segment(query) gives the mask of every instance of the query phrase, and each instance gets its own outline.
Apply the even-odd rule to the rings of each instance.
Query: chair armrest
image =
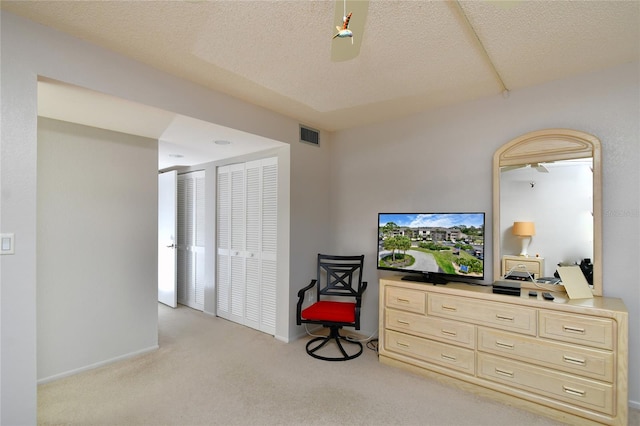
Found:
[[[316,285],[317,281],[317,279],[313,279],[310,283],[310,284],[303,288],[298,291],[298,300],[296,308],[296,321],[297,325],[301,325],[301,316],[302,306],[304,301],[304,297],[305,293]]]
[[[313,279],[310,284],[303,288],[298,291],[298,298],[302,298],[303,297],[305,292],[314,287],[317,281],[316,279]]]
[[[363,281],[360,286],[356,295],[355,294],[356,299],[360,300],[367,287],[368,283],[365,281]]]
[[[361,304],[363,294],[367,287],[367,282],[362,282],[358,292],[355,296],[357,309],[358,308],[362,305]]]
[[[367,287],[367,282],[363,281],[355,298],[356,298],[355,317],[356,319],[355,324],[355,328],[356,330],[360,330],[360,314],[363,294]]]

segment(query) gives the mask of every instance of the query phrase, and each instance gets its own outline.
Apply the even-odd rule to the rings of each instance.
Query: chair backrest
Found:
[[[364,255],[350,256],[342,256],[318,254],[317,287],[317,300],[320,300],[321,296],[355,296],[361,294],[362,286],[362,276]]]

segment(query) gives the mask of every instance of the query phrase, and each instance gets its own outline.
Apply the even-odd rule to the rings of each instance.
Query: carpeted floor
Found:
[[[160,349],[154,352],[39,386],[38,393],[38,424],[46,425],[362,425],[557,425],[554,421],[471,394],[407,372],[380,364],[375,351],[365,348],[364,354],[355,360],[333,363],[312,359],[304,351],[305,338],[285,345],[268,335],[182,306],[174,310],[159,304],[159,329]]]

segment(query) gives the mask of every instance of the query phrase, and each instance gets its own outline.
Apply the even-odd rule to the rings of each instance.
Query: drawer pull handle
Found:
[[[578,365],[584,365],[586,364],[586,360],[582,359],[580,359],[564,355],[563,358],[565,362]]]
[[[443,310],[450,311],[457,311],[457,308],[453,306],[441,305],[441,307]]]
[[[455,362],[456,360],[457,359],[453,356],[448,355],[444,354],[441,354],[441,357],[446,360]]]
[[[397,301],[403,303],[410,303],[410,300],[409,299],[401,298],[397,298]]]
[[[399,319],[396,321],[400,324],[406,325],[410,325],[409,321],[404,320],[400,319]]]
[[[572,333],[575,333],[584,334],[586,329],[582,328],[567,326],[563,326],[564,331]]]
[[[409,348],[410,346],[409,344],[402,342],[398,341],[397,344],[397,345],[402,347]]]
[[[499,314],[496,314],[496,318],[500,320],[514,321],[514,317],[512,315],[511,317]]]
[[[513,343],[509,343],[498,341],[496,341],[496,346],[501,348],[512,349],[514,348],[514,344]]]
[[[514,376],[513,372],[504,370],[497,368],[495,368],[495,370],[496,374],[504,376],[511,378],[515,377]]]
[[[571,395],[582,397],[584,397],[586,393],[585,391],[580,390],[572,388],[565,386],[563,386],[563,390],[567,393]]]
[[[455,331],[451,331],[442,329],[441,332],[442,334],[454,337],[458,335],[457,334]]]

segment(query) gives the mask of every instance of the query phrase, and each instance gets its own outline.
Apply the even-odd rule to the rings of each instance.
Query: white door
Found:
[[[177,306],[176,249],[177,219],[177,171],[170,171],[159,175],[158,180],[158,301],[173,308]]]
[[[205,282],[204,278],[205,262],[205,171],[196,171],[178,175],[178,212],[177,221],[178,227],[177,236],[177,275],[178,303],[200,310],[204,310],[204,292]]]
[[[276,267],[277,203],[277,158],[271,158],[227,166],[218,167],[217,214],[217,239],[218,243],[217,258],[217,314],[221,317],[255,328],[270,334],[275,334]]]
[[[246,206],[245,211],[245,237],[246,253],[245,276],[245,320],[244,324],[270,334],[275,334],[276,269],[277,227],[277,158],[270,158],[245,163],[245,170],[246,174],[245,191]]]

